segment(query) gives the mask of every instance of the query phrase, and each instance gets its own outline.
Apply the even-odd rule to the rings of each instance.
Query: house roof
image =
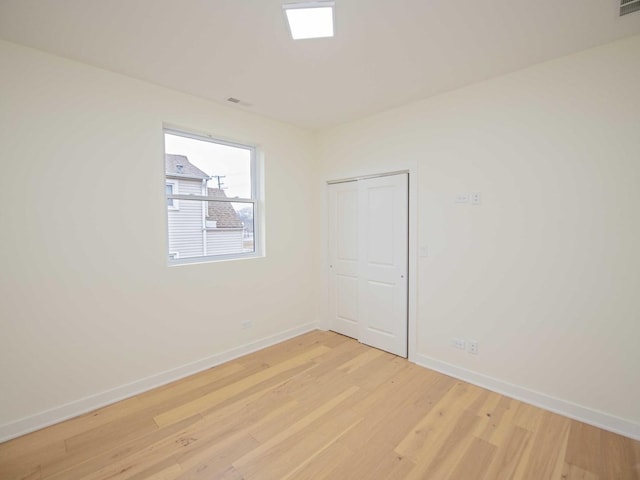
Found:
[[[165,172],[166,176],[181,178],[204,179],[208,179],[211,177],[188,161],[188,159],[185,155],[169,154],[165,154]]]
[[[242,228],[243,224],[236,212],[231,203],[227,202],[222,202],[208,201],[208,213],[207,220],[217,222],[217,228]],[[222,189],[216,188],[208,188],[208,196],[210,197],[227,198],[225,193]]]

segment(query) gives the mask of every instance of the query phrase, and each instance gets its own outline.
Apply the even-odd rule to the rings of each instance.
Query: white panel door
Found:
[[[330,322],[330,329],[337,332],[354,338],[358,338],[358,200],[358,185],[356,181],[329,185],[329,229],[330,279],[329,286]]]
[[[407,311],[408,227],[408,179],[406,174],[367,179],[359,183],[359,295],[360,317],[359,340],[363,343],[379,348],[403,357],[407,356]]]
[[[363,343],[382,349],[403,357],[407,356],[407,311],[408,217],[408,178],[406,174],[364,179],[354,182],[330,185],[329,191],[330,221],[330,297],[331,329],[357,339]]]

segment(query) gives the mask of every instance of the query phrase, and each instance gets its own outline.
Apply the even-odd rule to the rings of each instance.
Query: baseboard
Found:
[[[200,360],[163,372],[146,377],[136,381],[71,402],[0,426],[0,442],[12,439],[108,405],[210,368],[308,332],[317,329],[316,323],[309,323],[262,339],[230,349]]]
[[[570,418],[640,441],[640,424],[609,414],[554,397],[475,372],[420,354],[415,354],[415,360],[416,364],[481,387]]]

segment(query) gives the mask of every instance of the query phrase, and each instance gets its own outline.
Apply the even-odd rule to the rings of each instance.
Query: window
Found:
[[[178,190],[178,186],[177,181],[166,180],[165,191],[167,198],[167,205],[168,209],[175,210],[179,209],[179,200],[172,198],[168,198],[171,196],[179,193]]]
[[[169,265],[255,256],[258,251],[256,218],[258,210],[255,147],[217,140],[207,137],[173,130],[165,129],[165,192],[167,208],[168,256]]]

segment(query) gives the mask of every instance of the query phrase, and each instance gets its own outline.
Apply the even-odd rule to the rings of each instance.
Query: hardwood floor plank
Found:
[[[458,422],[462,416],[473,418],[473,424],[478,422],[477,416],[471,414],[467,414],[464,407],[482,393],[480,388],[459,381],[448,391],[406,437],[400,443],[396,448],[397,453],[410,458],[415,462],[424,463],[425,459],[434,455],[434,446],[438,445],[449,435],[450,431]]]
[[[539,427],[536,431],[533,440],[529,458],[522,474],[522,478],[526,479],[547,478],[557,478],[564,464],[564,456],[569,434],[570,420],[566,418],[550,412],[543,412]],[[558,475],[554,477],[554,472],[558,472]]]
[[[288,427],[278,434],[261,444],[261,445],[233,463],[234,467],[243,473],[248,470],[253,465],[255,461],[261,457],[267,457],[266,453],[275,449],[288,438],[305,428],[312,423],[338,406],[345,400],[358,391],[359,387],[354,386],[340,393],[317,409]]]
[[[203,426],[199,432],[194,432],[192,436],[197,435],[198,442],[192,448],[175,454],[176,459],[184,471],[196,469],[203,465],[210,469],[214,463],[212,459],[216,460],[215,466],[219,466],[217,460],[222,460],[230,464],[238,458],[245,455],[259,447],[260,443],[251,435],[250,430],[265,423],[281,423],[287,420],[291,411],[296,407],[295,401],[290,401],[269,411],[257,420],[246,422],[241,419],[238,427],[228,431],[221,431],[209,426]],[[253,446],[249,449],[245,448],[249,445]]]
[[[584,470],[579,467],[565,463],[562,471],[561,480],[600,480],[599,476],[592,472]]]
[[[339,440],[339,444],[343,445],[345,450],[352,452],[350,457],[339,463],[331,462],[335,467],[319,478],[334,479],[354,479],[358,478],[383,479],[403,479],[415,465],[411,460],[398,454],[393,451],[393,445],[385,438],[377,435],[371,438],[357,436],[362,439],[361,445],[354,450],[345,446],[345,442]],[[353,429],[348,435],[357,428],[365,424],[366,420]]]
[[[307,352],[298,355],[292,358],[267,369],[254,374],[216,391],[156,416],[154,419],[158,426],[164,426],[181,420],[211,408],[220,403],[241,393],[258,384],[275,376],[305,364],[314,358],[331,351],[328,347],[323,346],[319,346]]]
[[[10,442],[6,442],[0,445],[0,479],[14,479],[39,478],[41,474],[41,463],[49,461],[54,461],[58,458],[66,454],[63,438],[50,444],[51,438],[48,433],[44,436],[48,439],[44,442],[39,441],[36,437],[38,432],[26,436],[29,438],[28,442],[19,441],[26,437],[19,438]],[[20,447],[25,446],[24,452]]]
[[[176,452],[190,447],[189,434],[190,425],[184,426],[178,430],[167,428],[164,432],[166,436],[159,437],[152,436],[154,441],[148,440],[143,442],[134,450],[128,450],[124,455],[107,459],[103,457],[98,459],[92,458],[77,467],[65,471],[44,480],[89,480],[118,479],[143,478],[147,475],[155,474],[159,471],[168,469],[175,463],[174,456]]]
[[[473,479],[475,480],[492,479],[486,475],[496,453],[497,447],[486,441],[479,438],[473,438],[469,446],[455,466],[452,473],[445,478],[452,480],[466,480]]]
[[[342,426],[337,429],[337,434],[332,436],[324,435],[328,438],[319,448],[311,449],[304,453],[304,457],[302,461],[292,469],[287,472],[283,472],[283,476],[279,477],[283,480],[287,480],[295,478],[299,478],[300,472],[307,468],[312,463],[325,452],[331,448],[342,437],[348,432],[360,423],[362,419],[358,418],[349,423],[339,422]]]
[[[239,473],[233,465],[233,461],[252,451],[260,445],[256,440],[246,433],[242,433],[229,439],[222,440],[221,442],[209,444],[207,448],[200,448],[195,455],[186,454],[177,458],[183,472],[175,478],[182,480],[208,480],[218,478],[236,478],[229,475],[235,475]]]
[[[338,440],[298,467],[289,478],[291,479],[310,480],[330,479],[341,478],[334,475],[333,473],[339,466],[351,464],[354,458],[354,453],[346,447]]]
[[[185,394],[195,392],[202,392],[205,387],[213,385],[214,389],[219,387],[218,383],[235,376],[239,378],[243,375],[246,375],[247,367],[237,362],[230,362],[195,374],[180,381],[171,383],[141,394],[136,397],[139,401],[142,408],[146,408],[156,405],[169,403],[173,399],[182,397]]]
[[[104,468],[113,463],[135,454],[147,446],[155,444],[172,435],[178,434],[199,420],[198,415],[163,429],[158,429],[146,435],[138,437],[129,441],[123,441],[112,448],[97,448],[90,450],[80,450],[60,455],[52,460],[43,460],[41,464],[42,476],[47,480],[66,480],[81,479],[98,469]]]
[[[361,426],[345,437],[344,441],[350,448],[357,450],[362,443],[373,442],[383,442],[391,446],[396,454],[395,448],[412,430],[420,419],[438,403],[434,400],[442,397],[453,385],[454,381],[448,377],[428,376],[422,376],[418,370],[411,369],[412,379],[401,385],[390,382],[378,390],[374,391],[372,395],[387,391],[386,385],[392,386],[393,395],[383,395],[379,397],[380,401],[373,404],[365,411],[357,410],[365,419]],[[404,454],[397,454],[401,457],[408,458]]]
[[[443,414],[442,421],[434,424],[433,429],[436,434],[427,438],[411,458],[417,465],[406,478],[413,480],[428,478],[446,478],[453,470],[459,457],[471,444],[476,438],[471,434],[479,421],[478,417],[463,409],[459,415]]]
[[[511,424],[509,433],[496,442],[491,442],[498,447],[496,456],[486,476],[487,479],[504,480],[509,480],[515,478],[515,472],[523,457],[526,448],[532,436],[531,432],[521,427]]]
[[[362,353],[352,358],[338,367],[338,370],[342,371],[348,374],[360,368],[369,364],[373,360],[384,355],[386,356],[385,352],[377,349],[365,349]]]
[[[380,356],[376,357],[365,367],[357,369],[348,373],[348,378],[355,384],[366,390],[373,391],[381,385],[391,379],[408,365],[405,359],[388,354]]]
[[[286,428],[305,419],[309,419],[312,414],[334,399],[336,392],[346,391],[347,389],[358,388],[342,378],[338,378],[334,384],[330,386],[322,387],[318,383],[318,390],[313,390],[314,395],[302,395],[298,392],[293,394],[287,393],[287,396],[293,398],[297,403],[297,408],[289,414],[285,421],[262,422],[251,427],[250,431],[252,436],[261,442],[266,442],[278,435]],[[343,405],[345,409],[351,407],[353,402],[362,397],[366,392],[357,389],[354,394],[344,401]]]
[[[251,453],[243,458],[233,462],[234,467],[248,480],[252,479],[261,480],[281,480],[285,478],[297,478],[297,472],[302,469],[318,455],[328,448],[358,423],[360,419],[353,420],[349,423],[343,424],[334,428],[332,436],[328,436],[316,426],[325,419],[320,419],[303,429],[296,431],[291,434],[268,443],[268,448],[264,449],[262,455],[255,456]],[[278,462],[271,461],[272,458],[279,458]]]
[[[602,431],[595,427],[576,421],[572,421],[570,425],[570,429],[568,445],[565,461],[566,463],[585,471],[597,474],[601,471],[599,465],[602,454]]]
[[[216,476],[211,477],[211,480],[244,480],[244,477],[232,466],[231,466],[219,475],[214,475]]]
[[[170,461],[169,465],[164,467],[160,470],[155,473],[149,474],[145,477],[144,476],[145,480],[174,480],[181,472],[180,466],[176,463]],[[134,480],[132,477],[130,480]]]
[[[519,402],[513,419],[514,424],[531,432],[534,432],[538,429],[544,410],[522,402]]]
[[[512,419],[515,413],[515,409],[512,409],[513,400],[509,398],[499,395],[499,400],[494,404],[484,406],[478,414],[481,419],[478,430],[473,434],[477,437],[491,443],[496,444],[500,443],[500,437],[505,435],[505,432],[512,423]]]
[[[418,366],[335,333],[316,331],[89,413],[0,445],[0,480],[270,480],[350,479],[429,480],[459,479],[472,480],[640,480],[640,442],[577,422]]]
[[[601,459],[607,459],[607,461],[599,464],[598,472],[601,477],[607,479],[632,480],[636,480],[640,478],[640,470],[639,466],[636,462],[634,448],[626,438],[611,432],[601,431],[602,445]]]
[[[321,345],[329,348],[333,351],[342,344],[354,344],[353,339],[326,331],[315,330],[304,334],[284,342],[271,346],[235,360],[234,361],[248,368],[258,364],[262,364],[269,367],[287,360],[295,356],[300,353]]]
[[[123,442],[143,436],[158,429],[152,418],[145,415],[132,414],[88,431],[65,439],[65,446],[68,453],[82,450],[85,451],[92,451],[98,448],[109,449]]]

